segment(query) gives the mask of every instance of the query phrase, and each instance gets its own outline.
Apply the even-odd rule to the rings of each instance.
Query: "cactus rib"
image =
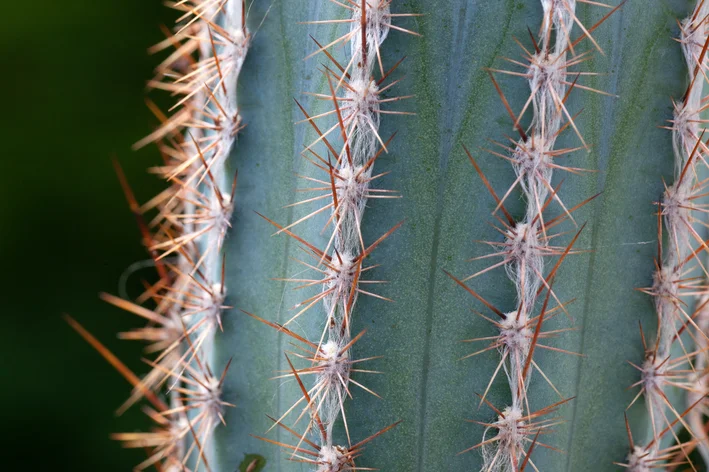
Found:
[[[399,81],[387,81],[401,61],[386,72],[382,62],[380,49],[391,30],[417,34],[392,23],[392,18],[412,15],[390,13],[390,0],[363,0],[343,6],[352,13],[347,20],[316,20],[305,23],[318,24],[349,23],[349,31],[325,46],[314,40],[318,49],[308,57],[323,53],[329,61],[322,71],[330,93],[313,95],[333,105],[329,111],[313,116],[296,100],[306,122],[315,131],[316,139],[304,148],[302,156],[324,175],[320,178],[302,177],[313,187],[305,190],[317,194],[288,206],[316,203],[318,208],[285,227],[263,217],[278,228],[277,234],[284,233],[304,245],[312,261],[299,263],[320,274],[313,279],[287,278],[282,280],[305,285],[299,287],[322,286],[320,293],[296,305],[297,313],[281,326],[248,314],[301,342],[310,366],[297,370],[286,355],[290,370],[280,377],[295,378],[303,396],[274,423],[295,433],[281,422],[301,404],[306,403],[296,422],[307,412],[310,422],[296,446],[275,442],[293,452],[291,457],[316,466],[318,472],[336,472],[353,469],[355,460],[364,444],[396,426],[398,421],[353,446],[344,406],[352,385],[376,396],[375,392],[351,377],[351,373],[377,373],[360,367],[359,363],[375,358],[355,359],[350,351],[366,332],[351,335],[351,317],[359,295],[389,300],[364,288],[365,284],[378,284],[384,281],[366,279],[367,272],[376,267],[365,265],[366,258],[403,223],[397,224],[371,244],[365,244],[361,228],[367,199],[400,198],[395,191],[371,187],[383,174],[373,174],[375,161],[384,153],[394,136],[385,141],[379,134],[381,115],[409,113],[382,109],[382,105],[412,97],[404,95],[385,99],[382,95]],[[288,325],[321,302],[324,309],[323,330],[318,342],[312,342],[288,329]],[[324,249],[320,249],[295,234],[291,229],[325,211],[330,214],[324,227],[332,229]],[[341,417],[349,445],[343,446],[334,443],[333,427]],[[330,51],[336,44],[349,47],[348,63],[341,63]],[[335,120],[335,124],[323,131],[320,126],[323,118]],[[302,378],[314,373],[313,387],[306,388]],[[315,451],[300,449],[304,441]],[[324,148],[322,155],[316,151],[318,144]],[[313,443],[305,439],[310,433],[314,436]]]
[[[658,205],[658,252],[652,286],[641,290],[653,297],[658,322],[656,339],[648,346],[643,335],[645,354],[644,364],[635,367],[640,373],[641,378],[634,386],[641,387],[631,404],[643,396],[650,419],[649,438],[639,445],[635,444],[628,428],[631,450],[626,461],[629,470],[638,472],[660,466],[669,459],[671,463],[691,462],[687,451],[675,431],[675,425],[680,424],[690,432],[693,442],[701,441],[699,448],[703,455],[707,455],[706,435],[701,427],[697,427],[696,407],[704,398],[703,389],[695,389],[696,376],[705,376],[695,370],[703,357],[702,346],[706,346],[706,333],[695,321],[696,315],[702,311],[702,305],[692,314],[687,313],[682,298],[700,295],[704,290],[699,280],[690,275],[700,269],[707,274],[698,254],[708,247],[694,227],[702,210],[695,200],[704,193],[706,184],[698,177],[698,164],[704,160],[703,154],[709,149],[702,140],[704,134],[700,114],[704,107],[703,87],[707,48],[709,44],[707,25],[709,5],[705,0],[699,0],[692,14],[682,22],[680,42],[689,74],[689,84],[683,97],[673,102],[674,116],[667,127],[672,133],[675,167],[674,184],[667,186]],[[673,403],[668,396],[670,387],[687,390],[689,401],[687,410]],[[693,350],[680,335],[686,330],[700,349]],[[668,235],[667,246],[663,249],[663,220]],[[663,438],[673,438],[676,444],[667,448],[663,443]],[[679,347],[683,354],[672,358],[673,346]]]
[[[537,469],[529,455],[536,445],[555,449],[539,441],[539,435],[551,433],[551,427],[560,423],[560,418],[550,416],[571,399],[564,397],[534,359],[535,349],[543,349],[567,354],[578,355],[540,342],[568,330],[542,331],[544,322],[561,313],[569,315],[565,305],[553,290],[554,278],[564,258],[572,252],[583,225],[566,247],[551,242],[561,234],[549,232],[564,221],[575,223],[572,213],[593,200],[594,196],[569,209],[559,196],[559,187],[552,187],[552,176],[555,170],[578,174],[589,170],[557,164],[557,159],[588,147],[566,103],[570,94],[576,88],[603,94],[605,93],[577,83],[582,74],[569,69],[590,59],[589,52],[577,52],[576,47],[584,39],[592,43],[594,48],[604,53],[590,34],[621,6],[614,8],[596,24],[587,29],[576,17],[576,1],[542,1],[543,20],[538,41],[530,32],[533,48],[531,52],[523,47],[526,63],[509,60],[513,64],[524,65],[524,73],[498,69],[489,70],[491,79],[520,139],[509,144],[496,143],[502,150],[489,152],[512,163],[517,178],[501,198],[497,195],[471,153],[464,147],[466,154],[497,205],[493,214],[503,226],[497,230],[506,237],[504,243],[488,242],[497,252],[476,258],[502,257],[500,261],[462,279],[449,275],[497,316],[498,320],[490,320],[499,332],[488,346],[464,357],[469,358],[493,349],[499,350],[501,357],[484,393],[480,397],[480,404],[487,403],[497,415],[496,421],[486,423],[482,441],[462,452],[482,449],[484,471],[512,472],[524,469],[528,464]],[[465,283],[502,265],[516,288],[517,309],[507,314],[489,303]],[[518,115],[514,113],[494,74],[507,74],[527,78],[531,94]],[[532,412],[528,397],[533,370],[537,372],[559,397],[559,402]],[[502,370],[507,378],[511,396],[511,404],[503,409],[495,408],[486,398],[493,383]],[[522,191],[526,204],[525,217],[516,222],[504,204],[517,187]],[[555,148],[556,139],[566,130],[571,130],[581,143],[577,148]],[[561,208],[560,216],[547,219],[544,212],[552,202]],[[544,275],[545,260],[553,257],[559,258],[548,274]],[[539,315],[532,316],[537,300],[546,291]],[[532,117],[526,129],[520,122],[531,106]],[[583,34],[575,40],[570,36],[576,24]],[[477,338],[465,341],[474,342],[491,338]]]
[[[123,366],[114,362],[111,354],[74,322],[73,326],[133,384],[133,392],[120,413],[144,397],[152,401],[154,408],[144,410],[156,427],[152,433],[118,433],[111,437],[131,448],[149,448],[148,458],[135,468],[140,471],[152,466],[168,471],[209,468],[212,438],[216,426],[224,422],[223,409],[232,405],[222,399],[222,387],[230,362],[219,372],[212,371],[214,338],[222,323],[222,312],[225,308],[224,264],[221,251],[231,221],[236,178],[228,175],[227,160],[242,125],[237,103],[237,81],[248,48],[250,35],[246,27],[244,0],[190,0],[171,4],[180,14],[176,32],[150,49],[152,53],[175,49],[156,69],[156,75],[149,83],[150,88],[168,91],[180,98],[170,111],[177,109],[168,119],[153,103],[149,104],[162,126],[133,146],[137,148],[156,142],[166,163],[154,171],[170,182],[170,187],[140,207],[118,165],[117,172],[130,206],[137,217],[145,245],[153,257],[161,280],[149,287],[136,303],[108,294],[101,294],[102,300],[149,321],[147,326],[122,334],[121,338],[150,342],[147,352],[159,354],[153,361],[146,361],[152,370],[140,381]],[[164,386],[168,386],[169,404],[153,401]],[[152,211],[158,215],[146,223],[143,215]],[[142,306],[141,302],[153,302],[156,306],[153,310]]]

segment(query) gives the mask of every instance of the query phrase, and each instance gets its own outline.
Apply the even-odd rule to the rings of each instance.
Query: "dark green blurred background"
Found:
[[[30,2],[2,1],[3,23],[0,34],[2,108],[0,128],[2,139],[2,170],[0,174],[0,255],[5,269],[1,292],[3,325],[0,346],[0,398],[4,433],[2,470],[129,471],[143,456],[141,451],[124,451],[108,438],[110,432],[135,430],[145,424],[138,408],[117,419],[113,413],[129,393],[129,385],[64,323],[60,314],[69,312],[137,371],[142,371],[139,344],[116,340],[116,332],[138,325],[138,321],[98,300],[99,291],[117,292],[119,279],[131,263],[146,259],[134,220],[127,208],[110,162],[113,154],[120,160],[141,202],[163,187],[160,181],[145,170],[160,159],[154,147],[134,153],[129,147],[157,124],[144,105],[145,84],[158,60],[147,55],[146,47],[161,39],[160,24],[172,25],[173,15],[157,0],[34,0]],[[149,269],[129,278],[129,290],[139,284],[141,275],[151,276]]]

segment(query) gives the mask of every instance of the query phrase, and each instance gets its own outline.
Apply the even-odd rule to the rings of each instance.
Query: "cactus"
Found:
[[[234,471],[287,470],[491,471],[700,470],[709,459],[706,429],[707,291],[705,179],[709,141],[703,132],[709,31],[706,0],[603,0],[280,0],[189,0],[169,3],[180,14],[176,29],[152,50],[165,56],[149,86],[176,96],[176,106],[163,112],[151,104],[161,125],[136,146],[157,143],[166,164],[153,170],[169,182],[166,191],[143,205],[135,201],[125,176],[116,168],[159,276],[138,301],[103,294],[102,299],[149,321],[147,327],[121,336],[148,342],[150,370],[141,377],[132,373],[73,318],[68,322],[126,377],[134,388],[122,410],[140,402],[156,427],[152,432],[115,434],[126,447],[147,448],[148,458],[137,469]]]

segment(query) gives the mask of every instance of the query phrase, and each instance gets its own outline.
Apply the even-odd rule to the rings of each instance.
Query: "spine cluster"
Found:
[[[150,107],[162,124],[157,130],[137,143],[135,148],[156,142],[163,157],[163,165],[152,170],[170,183],[168,188],[142,206],[138,205],[119,167],[119,175],[131,207],[138,220],[145,244],[153,257],[160,279],[135,302],[104,294],[103,299],[148,321],[147,327],[121,334],[122,338],[148,342],[147,352],[155,356],[148,363],[153,369],[141,380],[128,370],[80,326],[74,327],[135,385],[133,393],[123,409],[145,397],[153,406],[144,410],[155,424],[152,432],[128,433],[113,435],[127,447],[146,449],[149,457],[135,468],[142,471],[154,465],[164,471],[209,470],[209,454],[213,433],[219,423],[224,423],[223,408],[231,405],[222,399],[222,385],[229,366],[219,373],[212,370],[214,336],[220,328],[225,299],[224,266],[221,250],[232,216],[236,176],[228,171],[227,161],[242,124],[237,105],[237,80],[249,46],[249,33],[245,25],[245,4],[243,0],[189,0],[168,3],[180,13],[177,29],[150,50],[169,54],[156,70],[156,77],[148,83],[151,88],[167,91],[179,99],[167,117],[151,102]]]
[[[311,55],[322,54],[327,61],[322,70],[328,93],[312,94],[332,106],[327,112],[312,116],[297,102],[307,124],[316,132],[316,140],[305,147],[302,156],[321,177],[305,176],[308,196],[290,206],[316,205],[316,209],[285,227],[269,220],[279,231],[293,238],[302,245],[309,259],[298,262],[315,274],[313,278],[293,278],[284,280],[300,284],[297,288],[320,287],[320,292],[296,305],[294,315],[283,325],[266,321],[252,314],[248,314],[300,342],[308,366],[297,369],[286,354],[290,370],[282,376],[295,379],[303,396],[274,423],[300,439],[296,446],[259,438],[290,449],[293,454],[290,459],[310,463],[319,472],[336,472],[355,469],[355,460],[367,442],[394,427],[396,423],[355,444],[351,442],[344,403],[353,385],[371,394],[378,395],[352,377],[353,373],[366,374],[375,372],[359,367],[361,363],[375,358],[355,358],[351,349],[365,333],[351,334],[351,320],[357,297],[363,295],[389,300],[369,290],[367,286],[384,282],[370,279],[368,275],[375,266],[367,266],[365,261],[375,248],[401,225],[396,225],[373,242],[365,243],[361,227],[368,199],[399,198],[395,192],[375,187],[382,174],[374,174],[375,160],[386,151],[393,136],[385,141],[379,134],[381,115],[407,113],[385,109],[388,103],[410,97],[385,98],[383,94],[398,82],[388,80],[400,62],[385,72],[380,50],[391,30],[412,33],[391,23],[395,17],[412,15],[390,13],[391,0],[349,0],[339,4],[349,12],[349,18],[342,20],[315,20],[314,24],[347,24],[348,32],[324,47],[314,39],[317,50]],[[320,248],[297,235],[291,229],[321,213],[328,214],[325,230],[329,236],[325,247]],[[321,316],[322,335],[314,342],[292,331],[288,326],[311,308]],[[338,418],[343,421],[348,445],[339,445],[334,442],[333,429]],[[293,427],[304,417],[310,418],[302,435],[283,423],[290,414],[296,417]],[[337,59],[342,48],[345,59]]]
[[[530,33],[531,48],[524,48],[524,62],[509,60],[512,64],[523,67],[522,71],[492,69],[490,75],[504,106],[510,115],[519,138],[497,144],[501,150],[488,151],[513,165],[517,178],[502,197],[498,196],[471,153],[465,150],[474,167],[497,204],[493,213],[502,226],[496,229],[505,236],[503,240],[485,243],[494,248],[494,252],[474,259],[501,258],[497,262],[463,279],[452,278],[492,312],[497,319],[490,319],[498,335],[467,340],[473,342],[493,339],[488,346],[465,357],[472,357],[491,350],[498,351],[501,357],[484,393],[480,397],[480,404],[487,403],[497,415],[496,420],[486,423],[482,442],[462,452],[481,448],[484,461],[483,471],[517,472],[529,465],[536,469],[530,455],[535,446],[551,447],[539,441],[540,435],[548,434],[559,419],[550,416],[567,401],[534,359],[534,352],[541,349],[568,354],[575,354],[544,343],[569,329],[543,331],[543,324],[560,313],[568,315],[566,307],[553,290],[554,279],[563,260],[571,253],[582,228],[565,247],[555,243],[560,235],[556,227],[567,220],[576,225],[572,213],[596,197],[590,198],[570,208],[559,197],[559,186],[552,186],[552,177],[556,170],[579,174],[583,169],[563,165],[558,159],[588,147],[566,104],[570,93],[577,88],[603,93],[578,83],[580,78],[594,73],[577,71],[591,56],[592,50],[580,52],[577,45],[586,40],[602,53],[591,33],[619,8],[595,3],[609,10],[598,23],[587,28],[577,19],[575,0],[542,0],[543,20],[538,39]],[[470,280],[502,265],[516,288],[516,310],[506,313],[495,307],[466,284]],[[493,74],[508,74],[526,79],[531,92],[519,115],[515,115]],[[532,375],[535,370],[560,398],[558,402],[536,411],[531,411],[528,399]],[[511,401],[507,407],[497,408],[486,399],[490,387],[502,371],[510,388]],[[522,192],[526,206],[523,218],[515,220],[504,204],[516,188]],[[559,148],[555,142],[566,129],[574,133],[580,143],[576,148]],[[550,204],[558,208],[556,217],[547,216]],[[533,115],[525,127],[521,122],[529,109]],[[579,38],[572,39],[571,34],[576,26],[583,32]],[[545,274],[545,269],[552,258],[557,260]]]
[[[641,290],[653,297],[658,322],[656,339],[648,343],[643,335],[645,358],[641,366],[634,365],[642,377],[634,386],[641,387],[633,403],[642,396],[649,414],[651,429],[648,440],[636,445],[628,428],[631,450],[628,459],[629,470],[639,472],[671,464],[690,463],[689,454],[697,445],[705,460],[709,460],[709,447],[702,419],[706,406],[707,382],[706,362],[708,342],[707,334],[707,285],[703,280],[709,275],[701,254],[709,249],[708,242],[702,239],[695,228],[701,221],[707,207],[698,200],[706,194],[707,181],[700,177],[700,169],[705,166],[709,149],[703,139],[705,122],[700,115],[707,107],[708,98],[702,94],[708,71],[706,54],[709,43],[709,2],[699,0],[692,14],[681,23],[680,42],[689,73],[689,84],[683,97],[673,102],[674,116],[667,128],[672,132],[675,166],[674,184],[667,185],[658,206],[658,249],[652,286]],[[667,394],[669,389],[685,389],[689,401],[684,405],[673,404]],[[691,434],[689,442],[681,441],[674,430],[683,425]],[[700,299],[695,310],[690,312],[686,300]],[[665,447],[663,438],[672,439],[673,446]],[[673,358],[673,351],[682,353]],[[664,232],[668,237],[663,245]]]

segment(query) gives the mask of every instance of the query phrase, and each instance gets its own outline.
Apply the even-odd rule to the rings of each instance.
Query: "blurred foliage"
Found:
[[[6,470],[128,471],[143,457],[141,451],[124,451],[108,437],[111,432],[136,430],[146,424],[138,407],[118,419],[114,414],[129,392],[129,385],[64,323],[60,313],[70,313],[137,371],[144,372],[139,345],[116,339],[116,332],[139,325],[138,321],[97,299],[99,291],[118,292],[119,279],[131,263],[146,259],[134,219],[128,210],[110,161],[113,155],[120,160],[141,202],[162,188],[162,183],[145,170],[160,159],[155,147],[133,153],[129,146],[156,125],[144,103],[145,83],[159,59],[149,57],[145,48],[162,38],[159,25],[172,23],[169,12],[156,0],[89,1],[36,0],[32,2],[4,2],[4,25],[0,32],[0,56],[3,60],[0,88],[3,92],[0,133],[3,144],[3,168],[0,174],[0,252],[3,262],[3,339],[0,345],[0,371],[3,385],[0,394],[5,435],[3,466]],[[153,275],[148,268],[129,277],[128,289],[133,295],[139,290],[141,278]]]

